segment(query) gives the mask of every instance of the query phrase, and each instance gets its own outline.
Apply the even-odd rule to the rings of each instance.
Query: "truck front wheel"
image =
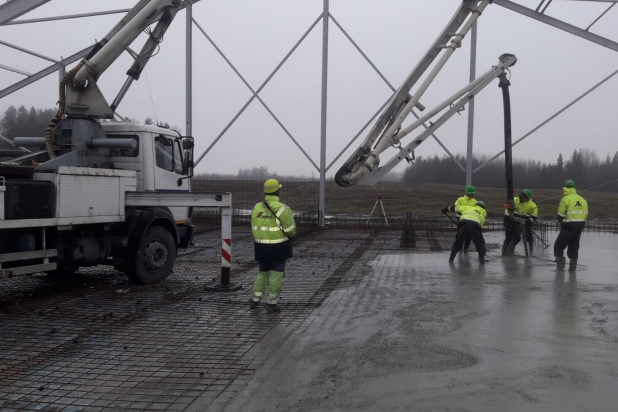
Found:
[[[153,284],[163,281],[172,271],[174,266],[176,255],[176,244],[173,236],[168,230],[160,226],[152,226],[146,232],[141,240],[136,260],[135,271],[135,279],[144,284]]]

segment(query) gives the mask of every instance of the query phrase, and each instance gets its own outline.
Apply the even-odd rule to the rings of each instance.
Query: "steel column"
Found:
[[[324,0],[323,5],[323,13],[322,17],[323,21],[322,61],[322,76],[321,99],[321,131],[320,154],[320,172],[319,195],[319,226],[325,226],[325,201],[326,147],[327,118],[328,78],[328,67],[329,11],[329,0]]]
[[[468,134],[467,138],[466,177],[466,185],[472,185],[473,165],[473,150],[474,128],[474,115],[475,103],[474,96],[472,96],[468,105]],[[476,78],[477,45],[477,28],[478,22],[472,26],[471,33],[471,44],[470,67],[470,83]]]
[[[185,106],[186,114],[185,134],[188,136],[192,136],[192,25],[192,4],[187,2],[186,11],[186,108]]]

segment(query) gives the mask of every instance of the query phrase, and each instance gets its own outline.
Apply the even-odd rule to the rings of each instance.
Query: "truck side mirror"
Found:
[[[194,144],[192,136],[188,138],[184,138],[182,142],[183,149],[185,150],[189,150],[194,148]]]

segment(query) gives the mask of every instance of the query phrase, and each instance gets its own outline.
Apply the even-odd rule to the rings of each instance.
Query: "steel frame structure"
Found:
[[[362,127],[330,164],[326,165],[328,69],[329,23],[333,23],[351,43],[389,88],[395,93],[394,87],[330,12],[330,0],[323,0],[322,12],[260,86],[256,90],[251,86],[222,51],[193,17],[192,5],[200,0],[183,0],[182,4],[186,11],[186,118],[185,127],[188,136],[193,133],[192,120],[192,30],[193,24],[215,49],[249,89],[252,95],[197,160],[196,166],[223,136],[250,104],[257,99],[318,172],[320,176],[319,203],[320,225],[324,225],[326,173],[367,128],[382,111],[392,96],[375,113]],[[258,95],[262,90],[320,21],[322,22],[322,65],[320,154],[319,165],[313,160],[273,112]],[[618,51],[618,43],[602,36],[590,32],[591,28],[615,6],[618,0],[569,0],[571,1],[608,3],[608,7],[585,28],[580,28],[545,14],[554,0],[541,0],[535,9],[525,7],[511,0],[493,0],[494,4],[567,32],[612,50]],[[55,59],[0,40],[0,45],[18,50],[54,63],[44,69],[32,74],[26,71],[2,64],[0,70],[7,70],[23,75],[24,79],[0,90],[0,99],[55,72],[62,78],[66,66],[86,56],[91,51],[90,46],[66,58]],[[120,9],[97,12],[29,19],[16,19],[52,0],[10,0],[0,5],[0,26],[35,23],[49,21],[71,19],[120,13],[126,13],[131,9]],[[474,135],[474,101],[472,97],[469,102],[467,140],[467,156],[465,168],[434,133],[436,127],[424,125],[425,131],[422,135],[431,135],[466,175],[466,184],[472,184],[473,174],[504,153],[500,152],[473,170],[472,160]],[[616,70],[513,143],[514,146],[531,135],[606,82],[618,74]],[[470,76],[471,81],[476,78],[476,60],[477,24],[472,27],[471,41]],[[418,120],[418,114],[412,111]]]

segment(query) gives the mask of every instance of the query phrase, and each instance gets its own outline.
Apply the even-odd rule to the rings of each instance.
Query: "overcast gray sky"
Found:
[[[491,4],[479,20],[478,73],[489,69],[502,53],[513,53],[520,59],[512,71],[513,138],[518,138],[580,94],[618,68],[618,53]],[[322,0],[203,0],[194,5],[194,17],[255,89],[259,86],[322,11]],[[395,87],[401,83],[456,10],[459,0],[331,0],[331,12]],[[327,165],[390,95],[390,90],[333,24],[330,29]],[[321,57],[322,24],[317,26],[260,95],[312,158],[319,165]],[[317,173],[256,99],[199,166],[197,172],[236,173],[240,167],[267,166],[272,172],[310,176]],[[618,76],[513,149],[515,157],[554,162],[559,152],[567,156],[576,148],[592,148],[602,158],[617,151],[615,98],[618,87]],[[141,120],[150,116],[185,129],[184,66],[185,15],[181,11],[167,33],[159,54],[151,60],[142,79],[134,84],[118,110],[122,115]],[[195,27],[194,30],[194,135],[197,143],[196,156],[203,151],[252,95]],[[0,39],[55,58],[70,55],[103,37],[120,18],[120,14],[83,19],[0,27]],[[497,81],[477,96],[475,152],[492,155],[503,148],[502,103]],[[467,83],[469,74],[469,35],[421,101],[427,106],[437,104]],[[54,107],[57,97],[58,76],[54,74],[0,100],[0,113],[10,106]],[[54,0],[21,18],[30,18],[132,7],[136,0]],[[586,28],[609,4],[597,2],[553,1],[547,13]],[[465,153],[467,113],[454,117],[436,133],[454,153]],[[132,59],[125,54],[101,78],[98,84],[111,103],[122,84]],[[0,63],[35,73],[49,63],[0,45]],[[618,41],[618,8],[612,9],[591,31]],[[435,141],[427,140],[416,152],[422,156],[444,153]],[[24,77],[18,74],[0,70],[0,90]],[[521,4],[535,9],[540,0],[516,0]],[[327,173],[332,176],[341,164],[341,160]],[[381,161],[385,162],[394,153],[388,151]]]

